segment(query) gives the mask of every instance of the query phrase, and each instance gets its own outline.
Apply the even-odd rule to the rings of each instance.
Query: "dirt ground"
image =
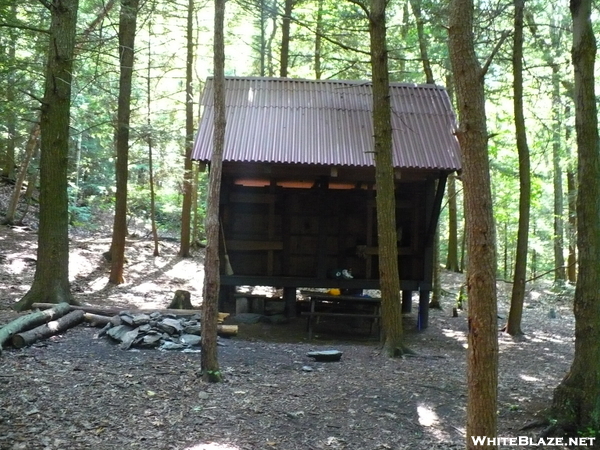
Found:
[[[430,311],[430,327],[417,332],[415,312],[404,317],[407,345],[419,355],[393,360],[380,355],[375,338],[324,323],[317,331],[316,339],[307,341],[304,319],[281,325],[264,324],[240,325],[239,336],[221,340],[219,359],[226,382],[206,385],[199,377],[199,353],[124,350],[97,335],[98,329],[81,325],[55,337],[21,350],[7,348],[0,357],[0,450],[34,449],[53,450],[71,449],[290,450],[331,449],[365,450],[388,449],[443,449],[464,448],[466,393],[466,314],[451,318],[454,295],[462,282],[461,275],[444,273],[444,311]],[[549,284],[539,282],[529,287],[523,325],[526,336],[518,340],[500,333],[499,432],[500,437],[537,436],[541,429],[519,431],[550,403],[553,390],[570,367],[573,351],[572,291],[554,292]],[[109,236],[73,236],[70,267],[73,291],[80,303],[125,308],[166,308],[176,288],[190,290],[193,304],[200,304],[203,270],[201,253],[185,260],[177,257],[177,242],[161,241],[161,256],[152,258],[152,242],[133,238],[127,245],[126,285],[107,287],[108,267],[101,254],[109,248]],[[18,315],[10,307],[28,290],[35,271],[36,233],[30,230],[0,227],[0,326]],[[333,348],[344,352],[340,362],[316,363],[306,352]],[[506,318],[509,283],[499,282],[499,314]]]

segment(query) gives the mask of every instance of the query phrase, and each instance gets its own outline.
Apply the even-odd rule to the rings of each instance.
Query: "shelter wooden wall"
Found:
[[[375,202],[375,192],[368,184],[358,183],[352,189],[339,189],[325,177],[304,184],[304,188],[282,186],[272,179],[266,187],[237,185],[234,177],[224,178],[221,209],[225,244],[235,275],[275,277],[299,277],[327,279],[333,269],[350,269],[356,279],[378,279],[378,247]],[[431,256],[426,253],[428,226],[431,216],[434,187],[434,180],[398,182],[396,219],[401,232],[399,247],[400,279],[423,280],[428,278],[427,259]]]

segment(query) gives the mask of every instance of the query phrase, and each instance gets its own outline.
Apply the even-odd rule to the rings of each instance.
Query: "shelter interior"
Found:
[[[235,309],[231,287],[244,285],[283,287],[289,315],[293,315],[296,288],[379,289],[378,245],[375,173],[374,167],[337,166],[236,162],[224,162],[221,195],[222,252],[228,255],[233,274],[221,270],[221,308],[232,313]],[[447,171],[396,169],[395,179],[399,272],[403,294],[403,311],[409,311],[412,291],[420,291],[422,303],[428,300],[432,282],[433,237],[437,224]],[[353,277],[340,276],[341,270],[347,270]]]

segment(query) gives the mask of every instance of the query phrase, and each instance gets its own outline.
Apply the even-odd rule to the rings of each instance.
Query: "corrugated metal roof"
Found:
[[[225,82],[226,100],[226,129],[224,161],[236,161],[361,166],[373,166],[372,82],[227,77]],[[455,134],[455,118],[446,90],[438,85],[390,84],[395,167],[408,168],[454,170],[460,169],[460,150]],[[213,79],[208,78],[202,101],[204,108],[192,156],[196,160],[209,161],[213,150]]]

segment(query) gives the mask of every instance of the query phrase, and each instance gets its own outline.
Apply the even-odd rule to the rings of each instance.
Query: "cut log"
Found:
[[[44,339],[64,331],[81,323],[84,317],[84,312],[80,310],[74,310],[56,320],[50,322],[25,332],[15,334],[12,338],[12,345],[17,348],[22,348],[39,340]]]
[[[14,335],[17,333],[34,328],[49,321],[53,320],[68,313],[71,309],[69,304],[65,302],[57,304],[48,303],[49,306],[43,311],[37,311],[20,317],[8,323],[0,329],[0,353],[2,350],[2,345]]]
[[[87,312],[84,315],[84,320],[94,327],[103,327],[109,323],[114,326],[119,325],[122,323],[120,316],[114,316],[110,317],[108,316],[95,314]]]
[[[106,316],[116,316],[123,312],[127,312],[133,314],[140,314],[144,313],[149,314],[153,312],[157,312],[163,314],[171,314],[177,316],[188,316],[202,313],[200,309],[148,309],[144,310],[140,309],[128,309],[108,308],[104,308],[88,306],[84,306],[70,305],[70,310],[81,310],[88,313],[96,314]],[[34,303],[31,308],[44,310],[52,307],[56,304],[46,303]],[[218,319],[219,323],[226,319],[231,314],[227,313],[218,313]]]
[[[233,336],[237,335],[238,331],[238,326],[236,325],[223,325],[221,324],[217,326],[217,331],[218,335],[223,336]]]

